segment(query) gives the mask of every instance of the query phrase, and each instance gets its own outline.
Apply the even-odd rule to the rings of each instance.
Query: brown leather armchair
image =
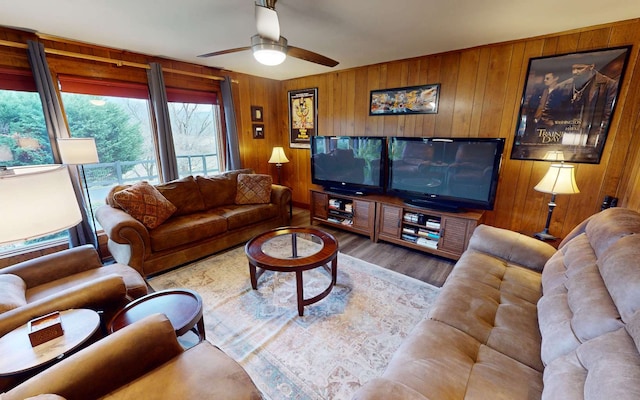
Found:
[[[147,294],[147,285],[141,275],[131,267],[121,264],[102,265],[96,250],[90,245],[86,245],[51,254],[0,269],[0,309],[0,337],[32,319],[52,312],[74,308],[88,308],[104,312],[106,318],[131,300]]]
[[[84,349],[1,395],[2,400],[17,400],[45,394],[55,394],[68,400],[105,398],[114,399],[202,399],[255,400],[262,399],[262,395],[249,376],[239,364],[211,343],[204,341],[186,350],[181,347],[170,322],[164,315],[154,314],[124,328]]]

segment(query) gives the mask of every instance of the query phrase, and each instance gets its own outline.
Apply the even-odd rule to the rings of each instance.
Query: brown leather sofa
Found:
[[[85,245],[40,257],[0,269],[0,281],[6,280],[11,282],[11,288],[3,285],[3,291],[0,295],[0,337],[32,319],[52,312],[74,308],[90,308],[110,315],[132,300],[148,294],[146,282],[136,270],[122,264],[103,265],[95,249],[90,245]],[[14,302],[17,296],[20,302]]]
[[[230,171],[216,176],[191,176],[178,180],[155,186],[177,209],[173,215],[157,227],[150,229],[119,207],[113,197],[115,193],[129,186],[118,186],[112,189],[107,198],[107,204],[97,209],[96,216],[108,237],[108,247],[115,260],[121,263],[129,265],[136,269],[145,277],[195,260],[242,243],[264,231],[289,224],[290,213],[291,190],[285,186],[271,185],[270,203],[261,204],[236,204],[237,178],[239,174],[253,174],[252,169]]]
[[[354,399],[584,399],[636,399],[640,397],[640,213],[622,208],[611,208],[593,216],[579,225],[563,241],[557,251],[547,244],[511,231],[482,225],[476,228],[469,245],[449,276],[428,316],[416,327],[393,356],[383,375],[367,383],[355,394]]]
[[[242,367],[219,349],[205,340],[185,351],[178,342],[172,325],[164,315],[154,314],[127,327],[93,344],[33,377],[0,396],[1,400],[19,400],[42,395],[56,395],[68,400],[107,399],[200,399],[253,400],[262,399],[262,395]]]

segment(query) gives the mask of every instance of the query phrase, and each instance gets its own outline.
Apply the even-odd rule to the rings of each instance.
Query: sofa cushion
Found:
[[[444,323],[430,320],[422,320],[402,343],[400,347],[394,354],[383,375],[384,379],[400,383],[423,395],[425,399],[539,399],[542,391],[542,373],[531,368],[484,345],[465,333]]]
[[[2,313],[23,306],[27,304],[25,296],[26,285],[23,279],[16,275],[10,274],[0,274],[0,313]]]
[[[630,235],[620,239],[610,246],[601,256],[598,260],[598,268],[606,286],[608,292],[611,296],[622,319],[626,324],[639,309],[640,311],[640,271],[638,267],[638,262],[640,259],[640,235]]]
[[[250,377],[238,363],[218,348],[204,340],[146,374],[117,389],[103,398],[106,399],[235,399],[258,400],[263,398]]]
[[[481,343],[541,372],[543,368],[540,358],[540,335],[538,327],[536,304],[541,295],[540,274],[529,269],[508,263],[498,258],[473,250],[467,250],[462,256],[447,279],[446,283],[429,313],[429,318],[445,323],[468,334]]]
[[[539,327],[542,335],[541,356],[545,366],[553,360],[574,350],[582,343],[623,326],[619,313],[603,280],[598,267],[599,262],[586,234],[580,234],[568,243],[549,261],[542,274],[543,290],[544,295],[538,303],[538,313]]]
[[[142,181],[118,192],[114,193],[114,199],[122,209],[141,222],[149,229],[153,229],[160,225],[176,211],[176,207],[163,196],[156,188],[145,181]]]
[[[262,204],[269,203],[271,198],[271,191],[272,179],[270,175],[260,174],[239,174],[237,178],[237,188],[235,202],[237,204]]]
[[[189,244],[221,234],[227,231],[227,220],[215,209],[211,210],[172,218],[157,228],[150,232],[151,247],[154,252],[158,252],[167,250]]]
[[[626,236],[640,233],[640,218],[637,212],[629,209],[614,207],[603,211],[593,216],[587,224],[585,230],[596,255],[599,258],[607,249],[611,245],[621,238]]]
[[[177,208],[173,216],[177,216],[189,214],[196,212],[205,210],[205,204],[195,178],[192,175],[184,178],[176,180],[155,186],[161,194]]]
[[[230,204],[234,204],[236,195],[236,189],[237,183],[235,177],[231,177],[222,175],[208,177],[198,176],[195,178],[202,196],[205,208],[208,209]]]
[[[542,399],[615,399],[619,400],[640,398],[640,356],[634,342],[623,327],[615,331],[602,335],[579,346],[576,350],[554,360],[544,370],[544,390]]]
[[[247,226],[279,216],[279,211],[276,205],[270,203],[268,204],[238,205],[222,207],[220,210],[227,221],[227,225],[229,230],[241,229]]]

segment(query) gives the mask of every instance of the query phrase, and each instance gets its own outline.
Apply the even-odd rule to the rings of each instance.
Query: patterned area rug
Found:
[[[369,380],[382,374],[392,355],[403,339],[427,313],[438,292],[438,288],[403,275],[340,253],[338,257],[337,284],[326,298],[315,304],[305,307],[304,317],[298,317],[294,273],[264,272],[258,283],[258,290],[251,290],[247,259],[242,246],[149,279],[149,283],[156,290],[181,287],[197,291],[203,298],[207,340],[219,347],[243,366],[267,399],[275,400],[286,399],[350,399],[356,390]],[[321,292],[330,283],[330,275],[322,267],[305,273],[305,299]]]

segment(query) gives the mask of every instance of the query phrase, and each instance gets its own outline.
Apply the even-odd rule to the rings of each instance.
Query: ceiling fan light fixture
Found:
[[[258,35],[254,35],[252,38],[252,49],[254,57],[257,61],[264,65],[273,66],[281,64],[286,58],[287,44],[287,40],[282,37],[277,42],[262,38]]]

